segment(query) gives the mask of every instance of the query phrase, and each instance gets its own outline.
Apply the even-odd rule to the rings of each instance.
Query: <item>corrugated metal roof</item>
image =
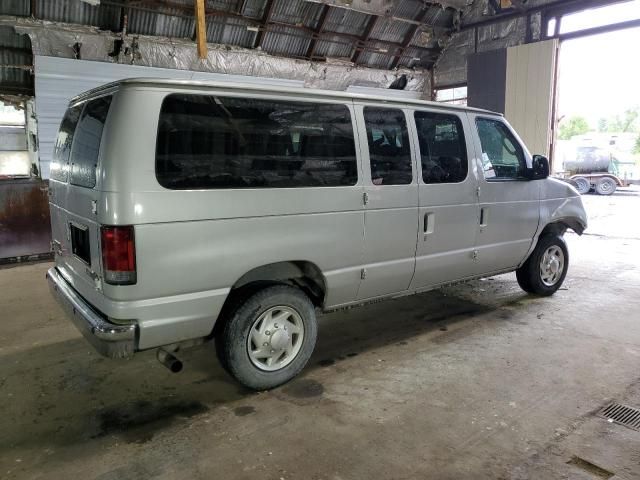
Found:
[[[23,0],[3,0],[0,3],[0,13],[5,15],[30,16],[30,2]]]
[[[36,0],[35,10],[37,18],[55,21],[95,26],[105,29],[112,30],[117,30],[119,26],[120,8],[109,5],[92,6],[87,3],[76,0]]]
[[[367,25],[370,20],[370,15],[355,11],[341,8],[331,8],[328,13],[325,22],[325,26],[324,30],[334,32],[351,34],[357,36],[361,36],[364,32]]]
[[[344,38],[327,36],[327,38],[331,40],[335,40],[334,42],[328,41],[318,41],[316,45],[315,56],[337,58],[350,58],[354,49],[353,45],[345,42]]]
[[[128,32],[146,35],[156,35],[170,37],[191,37],[194,32],[195,19],[182,16],[171,15],[171,13],[179,14],[180,12],[173,10],[166,10],[167,14],[144,11],[132,10],[129,17],[128,24]]]
[[[275,1],[271,17],[271,21],[276,22],[287,23],[293,25],[300,25],[308,27],[314,27],[322,9],[322,5],[304,0],[287,0],[285,1]]]
[[[309,46],[311,39],[311,35],[307,38],[301,37],[299,30],[283,26],[275,25],[269,27],[269,31],[264,35],[261,46],[263,50],[269,53],[279,55],[284,55],[294,57],[301,57],[305,55]]]
[[[364,50],[360,55],[358,63],[385,69],[389,69],[394,58],[392,54],[395,52],[395,47],[389,47],[389,45],[383,42],[371,42],[369,46],[371,50]]]
[[[257,19],[261,18],[264,12],[266,5],[266,0],[246,0],[244,3],[244,8],[240,13],[246,17]]]
[[[429,26],[448,27],[452,25],[454,10],[421,0],[391,0],[385,16],[379,17],[349,9],[306,0],[273,0],[273,6],[262,35],[261,48],[270,53],[293,57],[303,57],[309,53],[309,47],[319,28],[321,19],[326,11],[323,27],[315,44],[314,57],[331,57],[348,58],[363,41],[369,41],[368,47],[358,58],[358,64],[381,68],[391,66],[396,47],[383,42],[402,43],[415,27],[413,23],[401,20],[421,18],[423,26],[414,35],[412,43],[423,47],[435,47],[438,39]],[[164,0],[127,2],[123,0],[103,0],[99,6],[93,6],[80,0],[35,0],[35,18],[47,20],[96,26],[105,30],[119,31],[121,27],[121,14],[128,13],[128,33],[170,37],[191,38],[194,34],[194,0],[169,0],[163,5]],[[207,18],[207,38],[208,42],[253,48],[258,35],[254,29],[264,20],[269,0],[206,0]],[[21,15],[31,15],[29,0],[0,0],[0,14]],[[431,61],[425,50],[411,50],[427,64]],[[365,40],[365,33],[373,18],[377,18],[374,27]],[[400,59],[400,65],[414,65],[416,61],[409,58]],[[382,51],[370,51],[377,47]],[[332,31],[341,35],[331,35]]]
[[[372,39],[381,40],[389,42],[399,43],[402,42],[409,31],[414,26],[409,23],[380,17],[371,32],[370,37]]]
[[[257,33],[246,28],[253,25],[253,21],[236,18],[214,18],[207,19],[206,29],[207,33],[207,41],[211,43],[215,43],[236,45],[244,47],[252,47]]]

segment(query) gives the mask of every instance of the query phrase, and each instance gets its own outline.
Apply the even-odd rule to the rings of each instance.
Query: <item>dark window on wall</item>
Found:
[[[78,122],[75,132],[70,156],[71,170],[70,184],[92,188],[96,185],[96,170],[103,129],[112,99],[110,95],[87,102]]]
[[[481,144],[482,150],[482,161],[484,177],[488,180],[499,180],[520,179],[525,177],[525,172],[526,166],[524,152],[521,146],[509,129],[501,121],[482,118],[477,118],[476,123]]]
[[[371,170],[371,178],[374,185],[395,185],[410,184],[413,178],[412,173],[412,164],[406,120],[403,111],[397,109],[364,107],[364,117],[368,141]]]
[[[50,178],[56,180],[64,182],[68,181],[69,161],[74,133],[84,105],[80,104],[69,108],[66,112],[61,123],[54,147],[50,173]]]
[[[415,118],[420,149],[423,182],[428,184],[443,183],[456,183],[464,181],[468,172],[468,161],[462,124],[458,116],[438,113],[415,111]]]
[[[357,183],[357,167],[354,138],[350,112],[345,105],[179,94],[171,94],[164,99],[160,114],[156,151],[156,176],[162,186],[171,189],[277,188],[282,187],[343,186]]]

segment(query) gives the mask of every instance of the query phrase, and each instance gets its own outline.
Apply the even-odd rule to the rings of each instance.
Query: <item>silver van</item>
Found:
[[[532,155],[502,116],[491,112],[416,100],[404,100],[349,93],[236,84],[140,79],[128,79],[93,90],[72,99],[60,126],[51,170],[50,201],[55,266],[46,274],[53,294],[88,340],[106,357],[129,357],[137,351],[158,348],[158,359],[175,371],[182,367],[175,355],[184,347],[214,338],[221,363],[239,382],[253,389],[268,389],[290,380],[306,365],[316,342],[316,313],[428,290],[453,282],[514,271],[521,288],[536,295],[551,295],[562,285],[570,258],[562,235],[569,228],[581,234],[588,224],[580,196],[572,186],[550,178],[547,158]]]

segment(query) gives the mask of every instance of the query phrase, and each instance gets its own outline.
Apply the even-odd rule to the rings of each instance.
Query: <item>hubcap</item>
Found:
[[[542,282],[547,286],[552,286],[556,284],[562,275],[564,268],[564,254],[561,248],[555,245],[549,247],[545,252],[540,263],[540,273]]]
[[[277,306],[269,309],[258,317],[251,327],[247,341],[247,349],[250,360],[258,368],[265,371],[274,371],[283,368],[293,361],[301,349],[304,336],[304,325],[298,312],[289,306]]]
[[[601,183],[600,187],[601,191],[606,192],[607,192],[613,189],[610,182],[605,181]]]

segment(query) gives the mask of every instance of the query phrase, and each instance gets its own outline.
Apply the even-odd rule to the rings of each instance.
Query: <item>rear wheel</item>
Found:
[[[615,191],[617,186],[615,181],[609,177],[601,177],[596,184],[595,188],[596,192],[600,195],[607,195],[605,196],[612,195]]]
[[[216,338],[217,351],[222,364],[233,377],[245,386],[255,390],[264,390],[276,387],[292,379],[304,368],[314,349],[317,333],[317,328],[314,307],[308,297],[299,289],[285,285],[269,286],[251,295],[231,314],[222,331]]]
[[[590,190],[591,186],[589,181],[587,178],[583,177],[575,177],[571,179],[575,182],[577,190],[581,194],[587,194]]]
[[[520,268],[516,270],[516,277],[521,288],[527,292],[543,296],[549,296],[556,292],[562,284],[566,275],[569,263],[569,259],[568,250],[563,238],[558,235],[546,235],[540,238],[536,247],[528,259]]]

